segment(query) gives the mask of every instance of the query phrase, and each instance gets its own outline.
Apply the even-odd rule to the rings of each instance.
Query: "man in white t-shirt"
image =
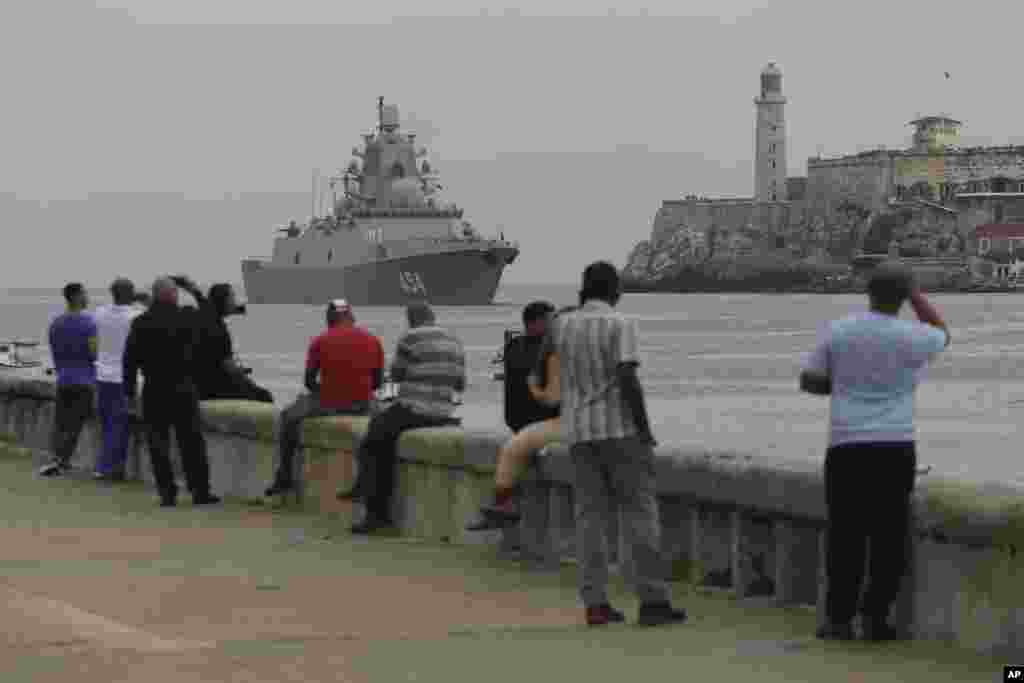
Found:
[[[129,418],[127,400],[123,386],[122,363],[125,344],[133,319],[143,312],[131,281],[119,277],[110,287],[113,304],[98,307],[94,315],[98,333],[98,350],[96,364],[98,411],[102,426],[103,446],[95,464],[94,477],[99,480],[115,481],[124,479],[124,469],[127,456]]]
[[[873,641],[902,639],[907,636],[887,623],[890,608],[898,593],[907,562],[906,551],[911,496],[916,474],[915,432],[913,423],[915,391],[926,365],[951,342],[946,324],[914,285],[909,273],[896,265],[881,264],[874,272],[867,286],[871,310],[833,322],[800,374],[800,389],[811,394],[831,395],[829,444],[825,464],[825,491],[828,514],[826,623],[817,631],[818,638],[844,640],[853,639],[852,625],[864,577],[866,544],[870,541],[869,586],[863,602],[864,638]],[[898,319],[901,306],[907,299],[921,323]]]

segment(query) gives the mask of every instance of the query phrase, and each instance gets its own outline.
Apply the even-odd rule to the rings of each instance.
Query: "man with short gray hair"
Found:
[[[390,373],[391,379],[399,384],[398,395],[393,405],[371,419],[367,432],[359,448],[357,481],[351,492],[339,494],[339,498],[362,500],[366,506],[366,519],[352,527],[352,533],[365,534],[391,526],[391,502],[393,493],[397,455],[397,442],[402,432],[411,429],[460,424],[460,420],[453,417],[456,393],[464,392],[466,384],[465,355],[462,345],[451,333],[437,325],[434,313],[429,304],[418,302],[407,306],[406,313],[409,329],[398,341]]]
[[[153,302],[149,309],[134,319],[126,342],[123,363],[123,380],[125,393],[130,403],[134,403],[139,369],[144,374],[142,413],[147,426],[149,449],[153,473],[160,496],[161,507],[176,506],[177,486],[170,458],[170,429],[174,428],[186,480],[194,505],[208,505],[220,502],[220,498],[211,494],[207,447],[201,424],[198,394],[194,378],[194,351],[199,339],[193,316],[179,309],[177,285],[169,278],[161,277],[153,283]]]

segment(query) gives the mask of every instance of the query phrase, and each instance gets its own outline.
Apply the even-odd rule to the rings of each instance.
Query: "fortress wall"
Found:
[[[748,228],[767,233],[776,234],[785,233],[793,210],[793,202],[755,202],[749,199],[731,200],[665,200],[656,216],[652,232],[652,242],[661,242],[680,230],[683,226],[705,234],[712,227],[730,233]]]
[[[812,463],[771,460],[753,453],[716,451],[712,443],[706,448],[659,446],[655,460],[665,556],[672,578],[726,588],[739,597],[764,596],[782,605],[816,604],[823,620],[824,487],[821,467]],[[915,488],[911,564],[891,620],[909,627],[917,638],[937,639],[1018,660],[1024,657],[1024,553],[1024,493],[1001,484],[976,485],[927,477]],[[394,515],[403,534],[437,542],[482,543],[521,551],[523,558],[551,568],[575,555],[572,465],[564,445],[551,444],[524,481],[521,524],[509,530],[470,535],[462,528],[492,492],[495,457],[507,434],[459,427],[410,430],[399,440],[399,479]],[[280,415],[274,405],[241,401],[212,401],[201,404],[215,491],[234,497],[257,500],[272,471]],[[339,533],[352,519],[352,504],[337,501],[336,491],[350,488],[355,470],[352,453],[367,429],[367,418],[336,417],[307,420],[298,470],[299,497],[284,504],[317,514],[330,533]],[[43,458],[53,424],[55,386],[50,379],[29,378],[14,372],[0,375],[0,454]],[[98,429],[91,423],[79,446],[74,464],[89,471],[99,446]],[[132,439],[129,475],[151,483],[145,448],[137,432]],[[619,517],[610,514],[607,525],[612,560],[628,567]]]
[[[808,159],[807,201],[811,211],[826,218],[833,214],[838,204],[844,201],[852,202],[870,210],[881,210],[885,205],[885,200],[891,195],[893,186],[893,167],[890,155],[883,151],[871,155],[844,157],[839,159]]]

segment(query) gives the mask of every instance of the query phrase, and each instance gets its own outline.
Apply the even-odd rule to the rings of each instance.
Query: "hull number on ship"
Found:
[[[407,295],[426,295],[427,293],[425,286],[419,273],[406,271],[400,271],[400,285],[403,292]]]

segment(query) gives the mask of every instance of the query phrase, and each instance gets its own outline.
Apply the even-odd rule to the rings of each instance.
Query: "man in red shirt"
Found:
[[[302,420],[307,418],[334,415],[359,415],[368,414],[373,394],[383,383],[384,354],[382,344],[378,338],[363,328],[355,325],[355,318],[351,308],[344,299],[330,301],[326,310],[327,330],[312,340],[308,352],[304,383],[309,392],[301,396],[281,414],[280,460],[273,484],[265,491],[265,495],[272,496],[292,489],[294,485],[294,455],[299,445]]]

